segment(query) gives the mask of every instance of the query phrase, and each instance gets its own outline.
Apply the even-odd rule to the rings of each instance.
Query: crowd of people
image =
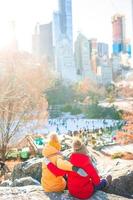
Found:
[[[81,118],[76,117],[78,118],[65,118],[49,119],[48,122],[45,127],[43,131],[46,132],[56,131],[58,134],[67,133],[68,133],[75,130],[81,130],[93,131],[101,129],[102,130],[106,128],[110,130],[114,130],[113,129],[118,127],[119,128],[123,123],[123,121],[107,119],[101,119],[97,120]]]
[[[94,194],[95,191],[100,190],[106,190],[106,189],[109,185],[110,184],[112,179],[111,175],[107,175],[106,179],[102,179],[99,175],[97,170],[93,165],[86,146],[85,145],[80,139],[75,137],[75,140],[74,140],[72,145],[73,151],[69,159],[69,160],[64,159],[62,154],[61,151],[61,145],[58,137],[56,133],[51,133],[48,141],[45,145],[42,153],[44,157],[42,167],[42,177],[41,181],[42,187],[43,187],[45,192],[61,192],[67,189],[68,189],[69,193],[73,196],[80,199],[86,199],[90,197]]]

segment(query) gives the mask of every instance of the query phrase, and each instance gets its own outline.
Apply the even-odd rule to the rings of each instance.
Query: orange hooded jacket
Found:
[[[45,191],[46,192],[60,192],[64,190],[66,186],[66,182],[64,178],[61,176],[57,176],[55,175],[51,172],[50,171],[45,164],[44,162],[42,165],[42,173],[41,184]],[[49,143],[45,145],[42,153],[43,155],[44,156],[48,158],[51,162],[61,169],[68,171],[72,171],[72,166],[73,166],[69,161],[65,160],[63,160],[63,156],[60,154],[59,149],[55,148],[54,144],[53,146]]]

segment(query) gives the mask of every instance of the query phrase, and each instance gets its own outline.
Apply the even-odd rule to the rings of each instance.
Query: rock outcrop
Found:
[[[97,167],[100,173],[101,174],[105,177],[109,174],[111,174],[113,179],[112,183],[106,192],[115,194],[129,198],[132,198],[133,196],[133,161],[127,161],[119,159],[115,160],[110,160],[105,166],[105,163],[98,163]],[[32,182],[32,186],[38,184],[34,181],[36,180],[40,182],[41,180],[41,173],[42,159],[41,159],[34,158],[30,160],[20,164],[16,166],[15,167],[11,177],[11,180],[12,182],[10,186],[19,186],[29,185],[27,184],[26,183],[27,179],[25,179],[26,181],[20,178],[28,177],[30,177],[29,176],[33,178]],[[67,158],[70,153],[70,151],[67,151],[65,155]],[[103,160],[102,157],[99,159]],[[108,161],[107,159],[106,163]],[[7,186],[9,185],[7,184],[6,184]],[[17,182],[16,180],[17,178]]]
[[[3,200],[8,200],[6,199],[12,200],[10,199],[17,200],[77,200],[77,198],[74,198],[67,193],[69,192],[66,191],[62,193],[45,193],[42,188],[41,186],[26,186],[24,187],[0,187],[0,199]],[[101,191],[99,191],[95,193],[89,200],[127,200],[127,198],[121,197],[116,195],[110,194],[105,193]]]
[[[103,176],[106,177],[106,175],[111,174],[112,176],[112,183],[108,189],[107,192],[123,196],[130,198],[133,198],[133,160],[127,160],[117,159],[115,160],[111,160],[105,165],[100,165],[100,163],[97,167]]]
[[[13,172],[11,176],[11,180],[14,181],[15,179],[19,179],[25,177],[29,177],[29,176],[38,181],[41,182],[42,166],[42,159],[40,158],[34,158],[32,159],[31,159],[22,163],[19,164],[15,166]]]
[[[99,199],[98,200],[102,199],[106,199],[107,198],[102,198],[101,199],[100,194],[108,197],[108,199],[111,199],[113,193],[114,194],[121,196],[121,197],[114,197],[114,199],[122,199],[122,197],[122,196],[128,198],[133,198],[133,160],[123,160],[119,159],[113,160],[107,158],[98,152],[92,151],[89,148],[89,155],[90,153],[94,164],[96,164],[97,168],[102,176],[105,177],[109,174],[111,174],[113,179],[112,183],[106,192],[111,194],[106,194],[98,192],[99,196]],[[10,181],[6,181],[1,184],[1,186],[10,186],[10,191],[14,191],[13,187],[19,186],[32,185],[38,185],[41,180],[41,175],[42,171],[41,170],[43,158],[34,158],[24,162],[17,165],[16,165],[11,176]],[[67,159],[71,153],[71,149],[68,150],[63,152],[63,154]],[[43,191],[39,189],[39,196]],[[47,195],[46,199],[51,197],[49,197]],[[61,198],[65,198],[63,197],[59,197],[59,199]],[[18,188],[15,190],[19,190]],[[34,187],[37,188],[39,187]],[[23,187],[22,190],[23,192]],[[44,193],[43,194],[46,196]]]
[[[130,198],[132,197],[133,199],[133,170],[132,172],[125,176],[124,175],[118,178],[114,179],[111,185],[108,190],[108,192],[115,194],[116,194]]]

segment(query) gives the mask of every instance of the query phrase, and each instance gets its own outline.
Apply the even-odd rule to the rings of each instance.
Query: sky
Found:
[[[83,33],[88,39],[93,38],[97,38],[99,42],[105,42],[111,45],[112,41],[112,29],[111,18],[114,14],[119,13],[125,15],[126,19],[126,37],[131,38],[132,27],[131,20],[131,0],[72,0],[73,12],[73,35],[75,40],[77,35],[79,31]],[[57,10],[58,7],[57,0],[0,0],[0,48],[7,44],[11,37],[10,33],[9,24],[10,21],[16,21],[16,37],[18,41],[20,49],[24,50],[31,51],[32,41],[32,35],[34,31],[35,24],[38,22],[41,24],[49,23],[52,19],[53,10]]]

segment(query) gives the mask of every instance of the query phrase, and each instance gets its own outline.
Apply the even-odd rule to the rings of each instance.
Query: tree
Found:
[[[114,106],[110,107],[103,107],[99,105],[95,104],[91,104],[93,105],[89,105],[88,108],[87,110],[86,108],[86,116],[91,119],[118,119],[116,120],[121,119],[121,111],[117,110]]]
[[[50,84],[48,77],[50,74],[45,66],[40,66],[32,61],[34,60],[29,60],[29,56],[27,57],[23,56],[23,54],[4,54],[4,57],[0,57],[2,61],[4,70],[2,75],[0,77],[0,148],[1,152],[0,153],[3,160],[5,160],[8,148],[10,143],[15,137],[18,132],[22,127],[26,127],[26,123],[31,129],[36,128],[44,124],[47,117],[47,110],[48,104],[45,97],[44,92]],[[6,60],[6,65],[4,65]]]
[[[60,105],[67,104],[71,103],[69,104],[73,103],[75,96],[74,90],[72,86],[70,85],[66,85],[62,82],[59,80],[57,80],[53,86],[54,87],[49,88],[46,93],[47,98],[49,105]]]
[[[79,101],[91,103],[96,103],[96,105],[101,98],[102,100],[105,95],[105,88],[102,86],[98,85],[93,81],[88,78],[85,78],[85,79],[81,81],[77,84],[76,84],[74,88],[75,90],[76,96]]]
[[[114,102],[117,96],[118,91],[117,90],[117,89],[114,84],[112,84],[108,85],[108,87],[106,89],[106,96],[108,100],[108,101],[110,104]]]
[[[119,96],[121,96],[126,98],[130,97],[129,98],[133,97],[133,86],[129,84],[128,86],[128,84],[124,86],[125,85],[123,85],[118,88]]]

